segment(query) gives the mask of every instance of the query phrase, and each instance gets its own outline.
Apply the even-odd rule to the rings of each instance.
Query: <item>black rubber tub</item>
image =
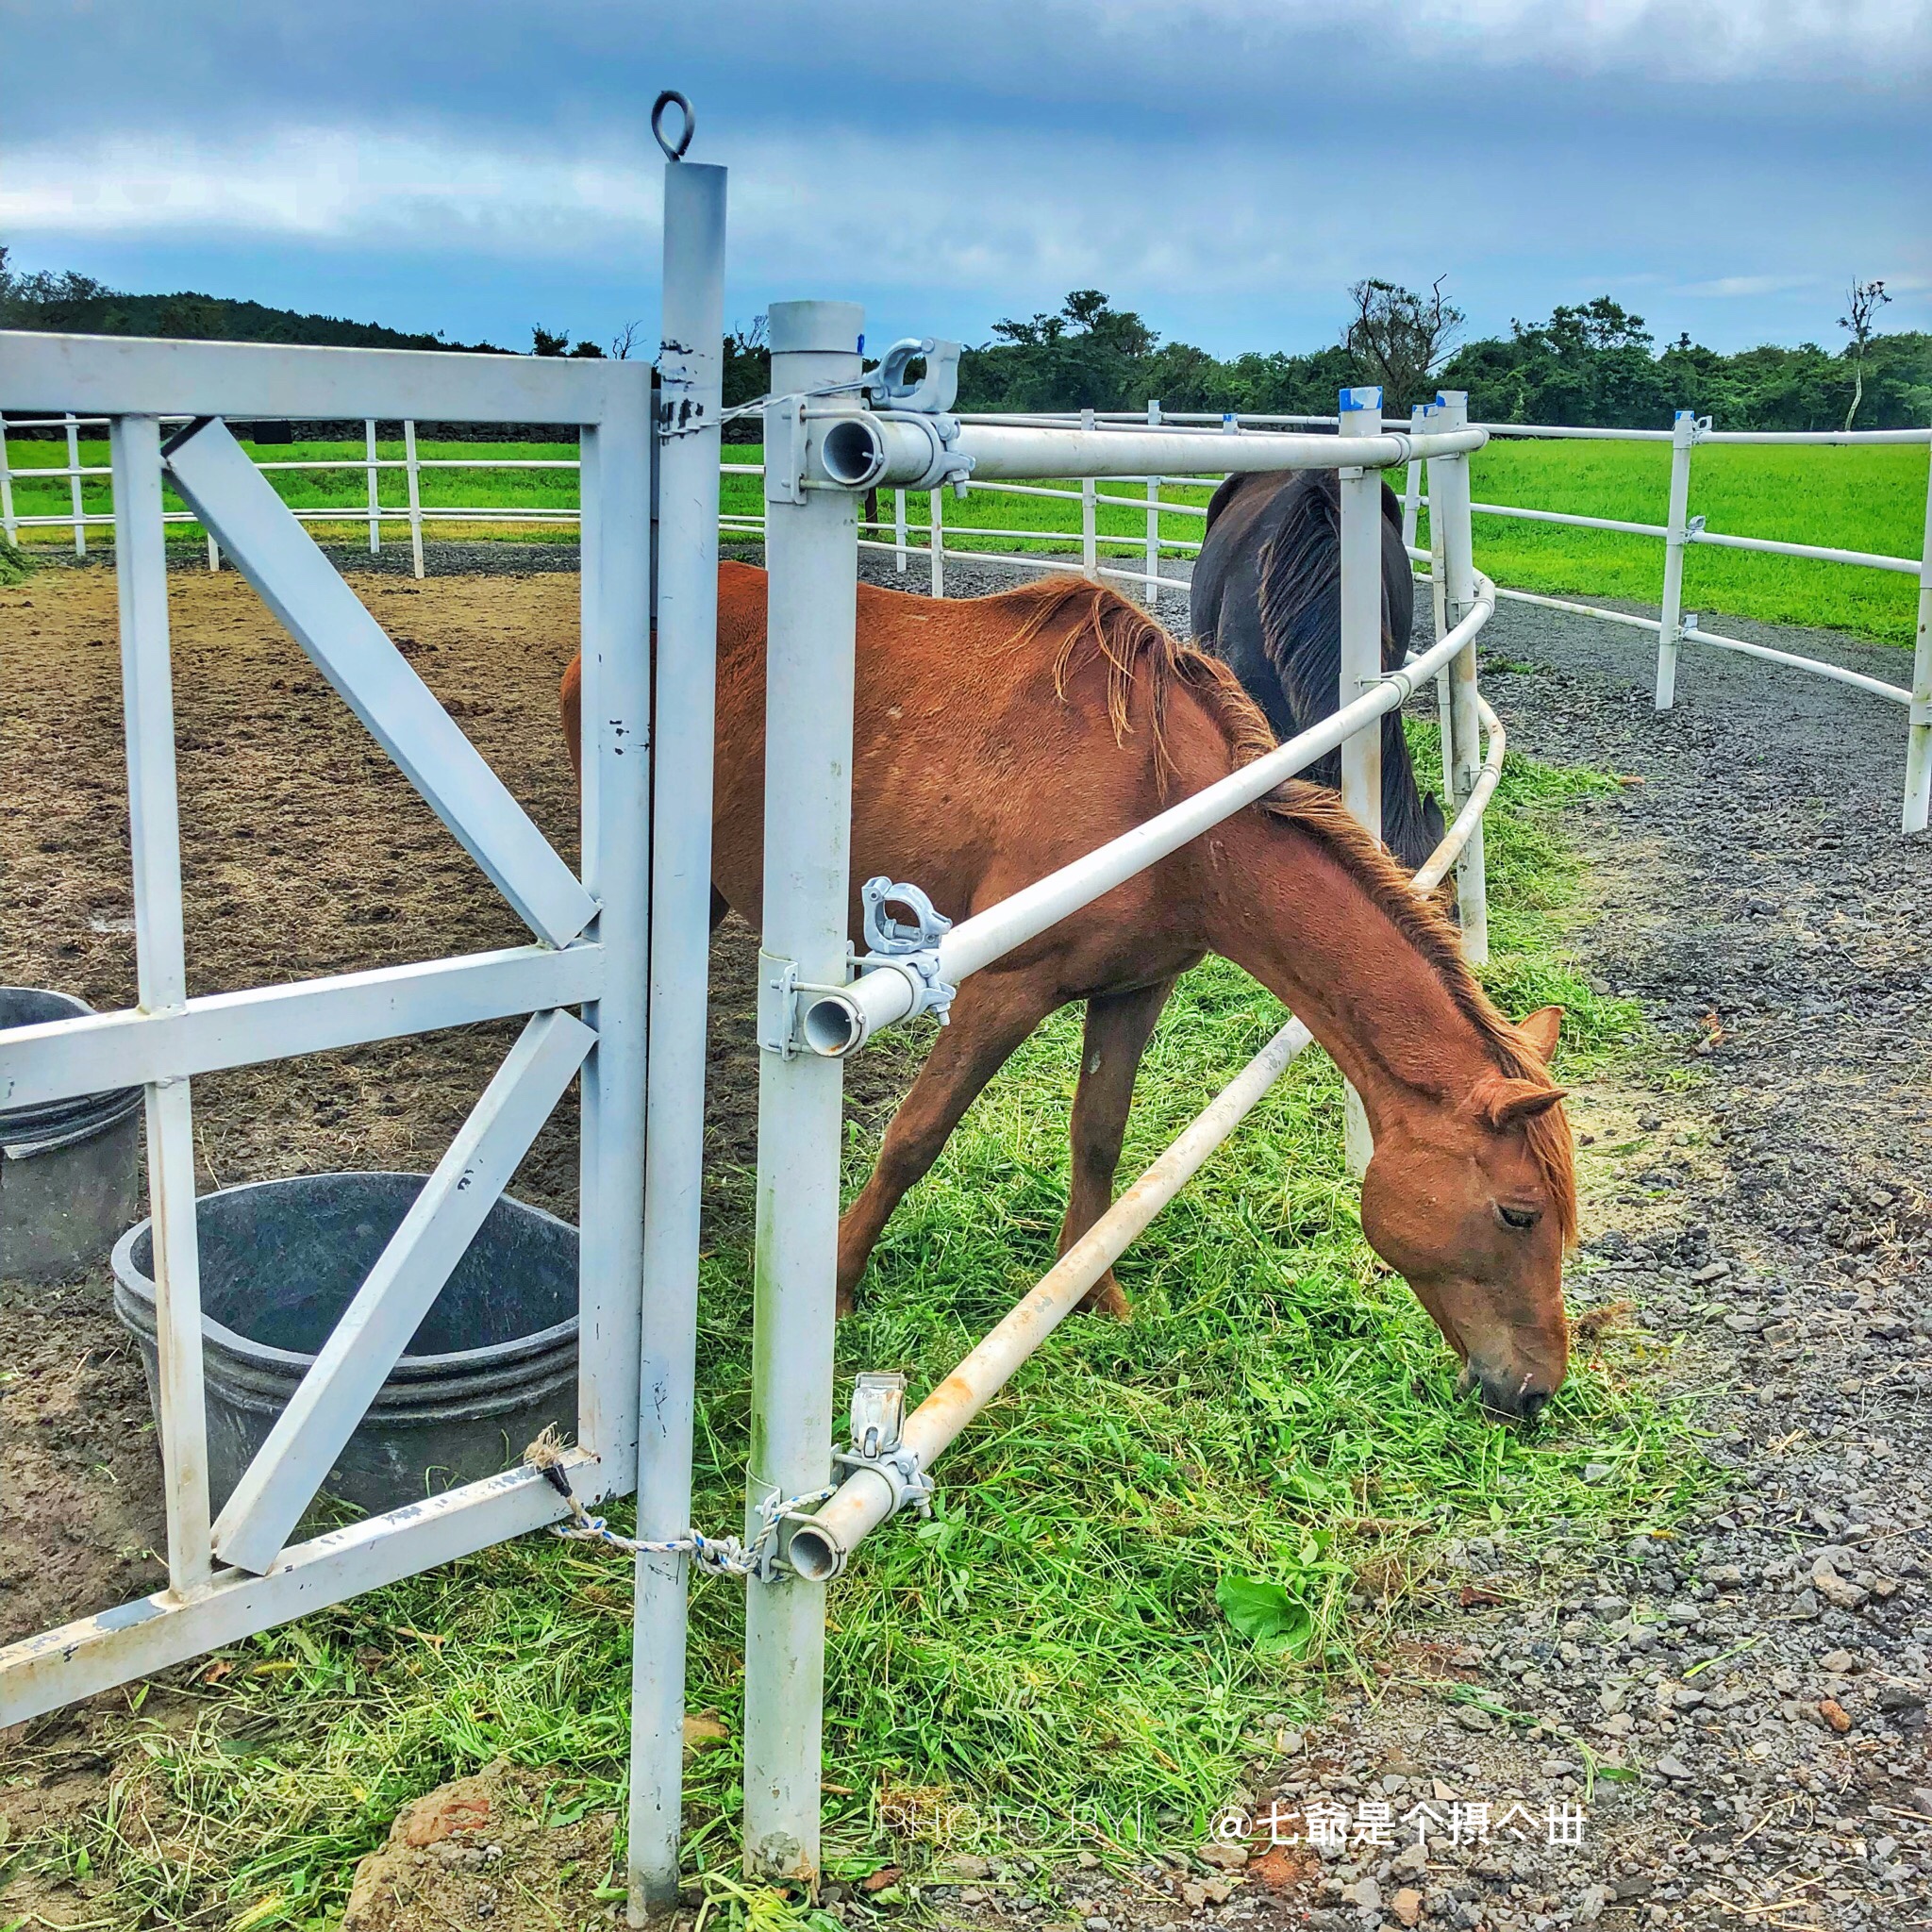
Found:
[[[322,1487],[323,1494],[374,1513],[508,1468],[548,1423],[574,1434],[577,1416],[577,1231],[543,1210],[505,1198],[495,1205]],[[422,1175],[371,1172],[303,1176],[230,1188],[197,1202],[211,1500],[219,1509],[425,1181]],[[157,1367],[151,1223],[128,1230],[113,1250],[116,1313],[141,1344],[153,1400]]]
[[[139,1118],[143,1094],[138,1086],[68,1099],[0,1109],[0,1276],[43,1283],[74,1281],[105,1255],[139,1207]],[[93,1009],[73,995],[41,989],[0,987],[0,1030],[87,1016]]]

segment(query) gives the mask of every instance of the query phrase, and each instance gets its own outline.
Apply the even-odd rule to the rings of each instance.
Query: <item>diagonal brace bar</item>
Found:
[[[252,586],[533,932],[553,945],[562,945],[581,932],[597,911],[595,902],[408,662],[219,419],[203,419],[171,441],[166,451],[171,478],[182,497]]]
[[[373,1268],[226,1504],[214,1528],[215,1550],[224,1561],[261,1575],[269,1571],[308,1505],[591,1047],[596,1034],[565,1012],[553,1011],[533,1017]]]

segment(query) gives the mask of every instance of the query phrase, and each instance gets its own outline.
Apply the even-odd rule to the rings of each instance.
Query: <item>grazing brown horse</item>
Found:
[[[968,980],[886,1133],[874,1173],[841,1219],[839,1284],[845,1308],[892,1208],[931,1165],[972,1101],[1015,1048],[1058,1007],[1086,1001],[1085,1044],[1072,1114],[1073,1165],[1062,1252],[1109,1204],[1137,1066],[1177,976],[1211,951],[1239,963],[1299,1015],[1361,1094],[1375,1141],[1360,1205],[1370,1244],[1410,1283],[1497,1415],[1533,1418],[1562,1380],[1568,1357],[1560,1263],[1576,1221],[1569,1132],[1543,1062],[1555,1045],[1558,1008],[1512,1026],[1492,1007],[1463,963],[1454,929],[1324,789],[1291,782]],[[1273,734],[1224,665],[1175,641],[1123,597],[1081,581],[1057,580],[986,598],[949,602],[858,588],[851,929],[860,935],[857,882],[877,874],[916,881],[956,920],[989,907],[1270,749]],[[760,570],[721,565],[713,876],[718,903],[761,924],[766,578]],[[578,758],[578,665],[572,664],[561,695],[573,758]],[[1109,1273],[1088,1303],[1124,1315],[1126,1302]]]

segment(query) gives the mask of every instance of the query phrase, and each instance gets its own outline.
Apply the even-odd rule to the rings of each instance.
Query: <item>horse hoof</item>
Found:
[[[1122,1322],[1130,1322],[1132,1318],[1131,1306],[1116,1281],[1109,1278],[1091,1291],[1079,1306],[1082,1310]]]

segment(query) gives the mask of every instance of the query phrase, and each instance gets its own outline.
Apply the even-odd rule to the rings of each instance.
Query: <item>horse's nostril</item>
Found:
[[[1520,1405],[1520,1416],[1524,1423],[1535,1423],[1546,1407],[1551,1398],[1547,1391],[1532,1391],[1523,1395]]]

